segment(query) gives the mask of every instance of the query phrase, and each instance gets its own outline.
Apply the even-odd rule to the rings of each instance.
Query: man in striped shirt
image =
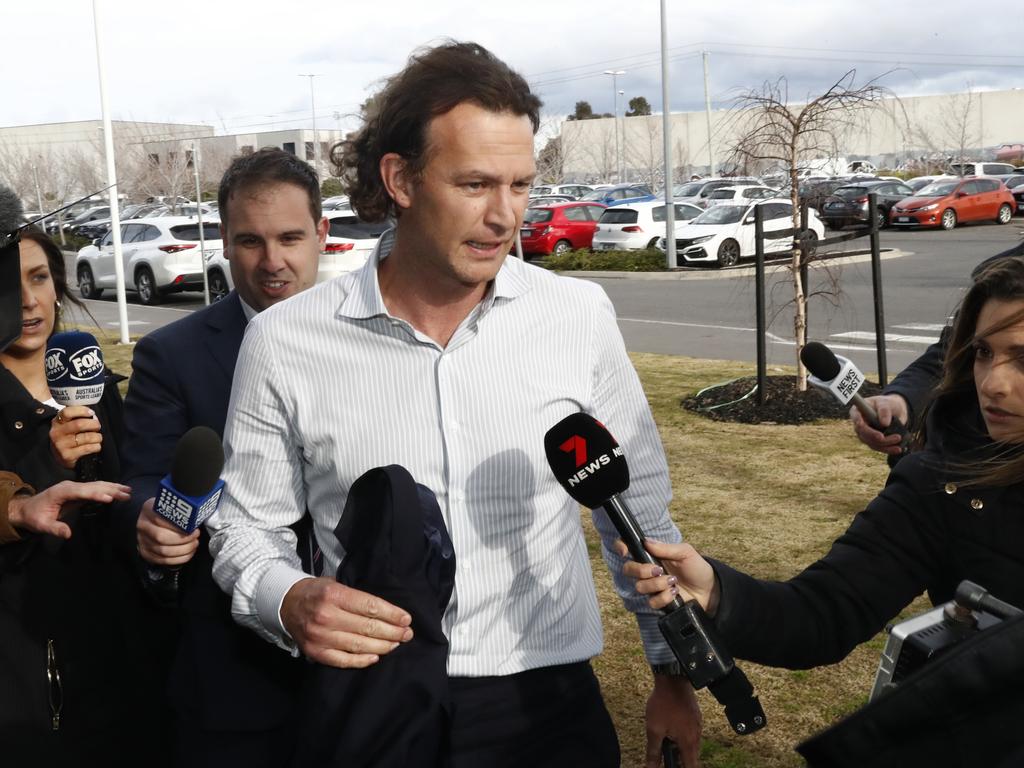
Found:
[[[570,413],[585,409],[616,433],[635,469],[627,497],[641,525],[654,539],[681,539],[666,510],[671,494],[661,442],[607,298],[599,288],[509,258],[534,178],[533,144],[541,104],[521,77],[475,43],[451,43],[416,53],[375,100],[363,129],[333,153],[348,183],[352,205],[367,221],[395,215],[396,232],[359,271],[319,286],[263,313],[250,323],[238,361],[226,434],[226,495],[213,526],[214,577],[232,596],[235,619],[283,648],[336,667],[368,667],[412,637],[409,615],[399,607],[298,569],[287,526],[309,508],[330,574],[344,556],[333,535],[352,482],[374,466],[398,463],[437,495],[458,558],[455,590],[444,618],[453,713],[449,737],[451,766],[619,765],[618,741],[588,661],[602,648],[600,617],[577,505],[565,494],[547,467],[542,440],[548,428]],[[593,516],[619,592],[638,619],[647,655],[657,674],[648,707],[648,764],[657,765],[663,736],[679,742],[687,766],[697,765],[701,716],[687,679],[658,666],[674,661],[656,627],[657,618],[620,572],[614,530],[602,512]]]

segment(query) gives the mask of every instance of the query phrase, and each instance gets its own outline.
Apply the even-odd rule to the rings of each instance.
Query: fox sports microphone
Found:
[[[625,543],[635,561],[662,566],[660,562],[643,548],[644,534],[620,495],[629,488],[629,469],[622,449],[604,426],[590,415],[580,412],[566,417],[547,432],[544,439],[548,462],[557,480],[574,500],[592,509],[602,507]],[[658,624],[661,632],[679,662],[679,668],[696,690],[707,686],[722,706],[735,733],[745,735],[755,732],[766,725],[766,718],[752,687],[727,650],[714,625],[696,600],[684,601],[678,595],[662,611]]]
[[[219,477],[225,462],[220,438],[214,430],[204,426],[196,426],[187,431],[179,440],[176,446],[170,474],[162,479],[154,507],[155,512],[187,533],[191,533],[202,525],[216,510],[225,484]]]
[[[894,418],[888,427],[882,427],[875,409],[858,392],[865,380],[863,375],[850,360],[836,355],[826,345],[813,341],[807,343],[801,351],[800,358],[810,373],[808,380],[813,386],[830,393],[844,406],[853,403],[869,425],[887,435],[898,434],[902,437],[901,449],[905,452],[909,449],[909,437],[905,424]]]
[[[105,368],[102,354],[94,335],[79,331],[67,331],[53,334],[48,341],[45,359],[45,371],[51,395],[56,402],[63,406],[82,405],[91,406],[101,401],[104,389]],[[81,482],[99,480],[100,454],[91,454],[76,461],[76,479]]]

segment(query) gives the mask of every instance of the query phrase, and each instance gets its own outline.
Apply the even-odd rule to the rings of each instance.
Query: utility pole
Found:
[[[208,306],[210,302],[207,262],[205,247],[205,237],[202,213],[202,195],[200,177],[200,143],[196,140],[192,140],[192,157],[194,177],[196,192],[196,204],[200,249],[200,261],[203,274],[203,282],[204,304]]]
[[[670,269],[676,267],[676,244],[674,234],[674,177],[671,150],[671,120],[669,102],[669,73],[666,8],[666,0],[660,0],[662,88],[664,179],[665,186],[666,254],[666,266]]]
[[[300,76],[309,78],[310,89],[311,109],[313,138],[314,160],[313,164],[319,180],[320,168],[320,149],[317,132],[316,123],[315,97],[314,90],[314,78],[319,74],[300,74]]]
[[[604,70],[603,74],[612,76],[613,80],[613,99],[614,103],[613,110],[613,121],[615,133],[616,182],[622,182],[621,163],[619,148],[618,104],[618,96],[620,92],[617,87],[617,77],[626,73],[624,70]]]
[[[704,84],[707,128],[707,139],[709,170],[709,176],[715,176],[715,167],[712,140],[711,115],[711,106],[709,86],[709,51],[702,51],[703,64]]]

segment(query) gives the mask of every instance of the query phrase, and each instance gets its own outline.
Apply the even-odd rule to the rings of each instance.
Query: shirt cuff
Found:
[[[270,566],[260,580],[254,595],[254,600],[257,616],[265,629],[284,641],[283,647],[295,653],[295,644],[283,624],[280,613],[283,600],[289,590],[298,582],[304,579],[314,577],[284,562],[277,562]]]

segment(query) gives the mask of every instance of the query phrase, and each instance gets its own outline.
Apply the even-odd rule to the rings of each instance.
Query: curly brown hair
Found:
[[[404,69],[386,81],[383,88],[364,106],[364,124],[356,134],[332,147],[331,160],[353,207],[363,220],[380,221],[399,213],[383,184],[379,168],[381,158],[387,153],[398,153],[406,162],[413,177],[422,170],[427,161],[426,130],[431,120],[465,102],[470,102],[490,111],[529,117],[535,134],[539,126],[540,99],[532,93],[525,79],[486,49],[476,43],[451,41],[437,47],[421,49],[413,53]]]

